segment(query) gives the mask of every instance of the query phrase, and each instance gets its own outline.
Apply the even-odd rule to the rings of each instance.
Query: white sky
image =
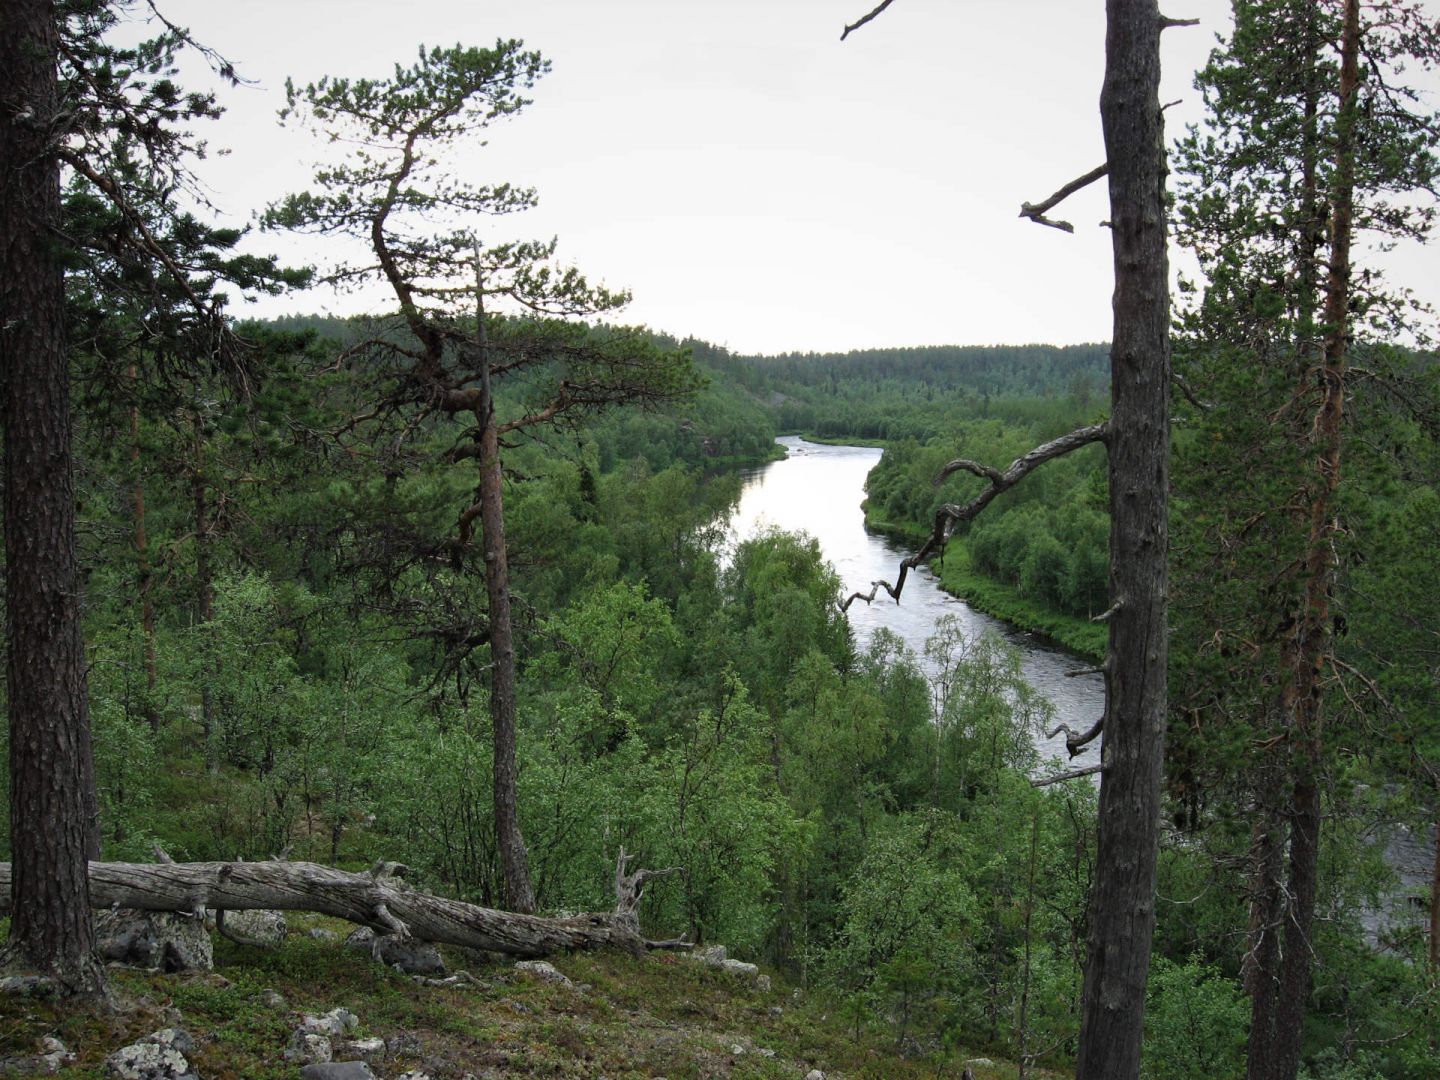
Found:
[[[1019,203],[1035,202],[1104,160],[1097,105],[1103,67],[1103,0],[901,0],[842,44],[839,30],[872,7],[872,0],[248,0],[161,0],[167,15],[228,56],[257,87],[223,91],[227,115],[207,131],[212,148],[232,151],[202,163],[214,202],[232,218],[247,219],[270,200],[304,187],[324,147],[310,135],[277,127],[285,77],[384,76],[425,45],[484,45],[517,36],[554,63],[526,112],[489,132],[489,144],[456,160],[456,173],[479,183],[507,181],[539,188],[539,209],[489,224],[494,239],[560,237],[559,255],[595,279],[635,293],[624,320],[750,352],[822,351],[893,345],[1098,341],[1110,335],[1110,255],[1103,182],[1068,200],[1052,214],[1077,224],[1074,237],[1020,220]],[[1167,0],[1167,15],[1202,18],[1203,26],[1166,31],[1164,100],[1184,99],[1166,115],[1172,135],[1201,114],[1191,75],[1228,24],[1227,0]],[[362,310],[362,301],[319,290],[235,308],[237,314]],[[304,262],[325,261],[339,254],[316,241],[265,234],[251,246]],[[1432,255],[1411,253],[1399,269],[1416,285],[1435,277]]]

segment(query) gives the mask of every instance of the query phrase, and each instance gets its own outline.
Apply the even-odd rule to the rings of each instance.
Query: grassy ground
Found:
[[[163,1026],[183,1026],[198,1042],[190,1064],[204,1080],[295,1080],[300,1068],[281,1057],[302,1012],[319,1013],[344,1006],[362,1022],[356,1037],[383,1036],[396,1048],[370,1061],[377,1075],[388,1080],[421,1067],[438,1080],[464,1077],[539,1077],[798,1078],[817,1068],[828,1077],[913,1078],[959,1075],[966,1061],[979,1055],[959,1046],[924,1057],[899,1057],[892,1028],[876,1026],[856,1034],[821,997],[797,995],[776,978],[774,991],[762,993],[746,981],[673,953],[637,958],[612,954],[557,957],[554,964],[584,989],[544,983],[505,964],[488,966],[451,954],[451,968],[466,967],[480,985],[455,988],[425,987],[333,942],[303,936],[309,924],[348,929],[331,919],[292,917],[292,936],[279,950],[261,950],[217,939],[215,972],[179,975],[112,969],[112,985],[123,1005],[111,1014],[66,1011],[49,1002],[0,998],[0,1057],[34,1053],[41,1037],[55,1036],[79,1056],[62,1074],[79,1080],[102,1080],[106,1055]],[[997,1060],[993,1065],[971,1065],[978,1080],[1015,1075],[1015,1066]],[[265,1004],[270,989],[285,996],[283,1007]],[[1039,1069],[1036,1078],[1059,1076]]]

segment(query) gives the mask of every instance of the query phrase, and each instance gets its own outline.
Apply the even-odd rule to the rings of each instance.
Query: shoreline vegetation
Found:
[[[1020,594],[1016,588],[988,577],[973,569],[964,539],[951,539],[943,558],[932,560],[930,567],[944,590],[978,610],[1067,649],[1087,659],[1103,660],[1108,633],[1103,625],[1048,610]],[[865,528],[870,532],[919,545],[928,534],[917,525],[883,521],[865,504]]]

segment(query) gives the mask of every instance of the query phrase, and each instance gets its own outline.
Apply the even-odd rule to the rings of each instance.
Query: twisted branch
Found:
[[[1108,174],[1109,164],[1105,163],[1065,185],[1040,204],[1022,203],[1019,216],[1053,228],[1073,234],[1074,228],[1070,222],[1048,219],[1044,214],[1069,196]]]
[[[972,520],[997,496],[1015,485],[1041,464],[1096,442],[1105,441],[1109,424],[1101,423],[1076,430],[1035,448],[1012,462],[1004,472],[966,459],[955,459],[939,470],[933,482],[937,486],[954,473],[965,471],[990,481],[987,488],[965,505],[945,504],[936,510],[932,531],[919,550],[902,561],[896,582],[872,581],[869,593],[856,591],[839,603],[840,611],[846,611],[857,598],[871,604],[882,587],[898,604],[909,571],[942,551],[957,525]]]

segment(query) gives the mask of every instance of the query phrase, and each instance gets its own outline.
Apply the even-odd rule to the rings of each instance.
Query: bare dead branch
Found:
[[[1074,228],[1070,222],[1048,219],[1044,214],[1074,193],[1108,174],[1110,165],[1105,163],[1065,185],[1040,204],[1022,203],[1019,215],[1040,224],[1059,229],[1068,233],[1074,233]]]
[[[1172,370],[1171,375],[1171,382],[1192,405],[1203,412],[1213,409],[1213,404],[1202,401],[1195,394],[1185,378]]]
[[[1197,18],[1183,19],[1178,19],[1165,16],[1162,15],[1160,22],[1162,30],[1174,27],[1200,25],[1201,20]]]
[[[616,914],[633,917],[643,893],[644,886],[648,881],[681,872],[685,868],[677,866],[658,870],[637,869],[634,873],[626,874],[626,870],[630,861],[637,856],[632,853],[627,854],[622,845],[619,850],[615,874]]]
[[[1123,598],[1116,600],[1106,611],[1092,618],[1091,621],[1097,623],[1103,623],[1108,621],[1123,608],[1124,604]]]
[[[850,33],[870,22],[890,6],[893,0],[883,0],[875,8],[855,22],[844,27],[840,41],[844,41]]]
[[[1047,739],[1052,739],[1062,732],[1066,734],[1066,746],[1068,754],[1073,758],[1098,737],[1103,731],[1105,718],[1103,714],[1091,728],[1083,732],[1077,732],[1065,724],[1059,724],[1046,735]]]
[[[1096,674],[1104,674],[1108,671],[1104,665],[1085,668],[1069,670],[1063,673],[1066,678],[1072,678]]]
[[[1074,779],[1096,774],[1102,772],[1104,767],[1101,763],[1046,777],[1031,779],[1032,787],[1039,788]]]
[[[1096,442],[1104,441],[1108,433],[1108,424],[1101,423],[1076,430],[1035,448],[1013,462],[1003,473],[960,458],[951,462],[938,471],[936,485],[957,471],[970,471],[990,481],[990,486],[964,506],[945,504],[936,510],[931,533],[919,549],[901,562],[898,576],[894,585],[882,580],[872,582],[870,593],[855,592],[839,602],[840,611],[846,611],[857,598],[871,604],[882,587],[898,604],[909,571],[943,550],[956,525],[972,520],[997,496],[1015,485],[1041,464]]]

